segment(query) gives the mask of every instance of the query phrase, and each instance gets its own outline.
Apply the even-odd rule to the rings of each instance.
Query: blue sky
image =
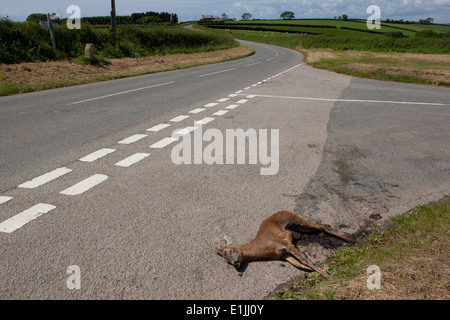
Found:
[[[282,12],[287,10],[295,12],[295,18],[331,18],[345,14],[352,18],[367,18],[371,15],[366,13],[367,6],[378,5],[381,9],[381,18],[412,20],[424,19],[428,17],[434,18],[436,23],[450,23],[450,0],[188,0],[116,0],[117,15],[128,15],[134,12],[157,11],[164,11],[177,14],[183,21],[200,19],[202,14],[211,14],[219,16],[225,13],[230,17],[239,19],[244,12],[252,13],[253,18],[266,19],[277,19]],[[71,5],[78,5],[81,9],[81,16],[109,15],[111,2],[107,0],[7,0],[0,0],[0,17],[9,16],[12,20],[19,21],[24,20],[30,13],[41,12],[61,12],[64,18],[69,16],[66,12],[67,7]]]

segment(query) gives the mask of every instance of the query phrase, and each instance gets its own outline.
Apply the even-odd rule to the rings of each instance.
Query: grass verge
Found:
[[[290,300],[294,299],[303,300],[372,300],[450,300],[450,270],[448,264],[450,256],[450,195],[441,200],[428,205],[420,206],[402,215],[392,218],[392,224],[388,230],[375,232],[364,238],[359,239],[355,246],[341,248],[333,252],[327,263],[326,267],[332,276],[332,280],[326,280],[316,273],[309,273],[298,278],[287,288],[283,288],[275,292],[273,299]],[[370,265],[377,265],[380,269],[381,288],[369,290],[367,285],[368,281],[372,283],[371,274],[366,273]]]
[[[349,50],[341,51],[329,49],[312,49],[296,48],[305,54],[305,61],[309,64],[316,67],[336,72],[359,77],[380,80],[387,80],[400,82],[421,84],[437,86],[450,87],[450,55],[444,54],[425,54],[403,53],[387,53]]]
[[[36,91],[116,79],[186,68],[234,60],[254,54],[254,49],[247,47],[242,46],[229,49],[197,53],[164,55],[145,57],[111,59],[97,58],[92,61],[83,57],[66,60],[39,62],[31,62],[16,64],[0,65],[0,96],[3,96]]]

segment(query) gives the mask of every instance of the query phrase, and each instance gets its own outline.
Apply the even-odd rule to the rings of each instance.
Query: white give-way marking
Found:
[[[69,188],[65,190],[60,192],[61,194],[68,195],[79,195],[87,191],[97,185],[108,179],[109,177],[105,175],[101,174],[96,174],[84,180]]]
[[[8,233],[12,233],[26,224],[31,221],[47,213],[56,208],[55,206],[47,204],[40,203],[16,215],[1,223],[0,224],[0,232]]]
[[[72,169],[65,168],[63,167],[64,168],[59,168],[35,178],[32,180],[24,183],[18,186],[18,187],[23,188],[27,188],[31,189],[36,188],[47,183],[60,177],[72,171]]]

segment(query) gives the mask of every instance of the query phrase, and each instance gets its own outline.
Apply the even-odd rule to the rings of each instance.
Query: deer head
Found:
[[[243,254],[240,249],[235,246],[233,246],[231,242],[225,235],[224,238],[227,243],[224,247],[218,238],[216,238],[217,241],[219,245],[219,247],[214,248],[214,251],[223,257],[226,261],[237,269],[239,269],[241,265],[243,257]]]

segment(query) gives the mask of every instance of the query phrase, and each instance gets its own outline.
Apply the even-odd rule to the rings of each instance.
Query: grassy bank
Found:
[[[55,61],[37,62],[23,62],[19,64],[0,65],[0,96],[64,87],[142,75],[153,73],[193,67],[203,65],[228,61],[245,57],[254,53],[253,49],[243,46],[228,49],[185,54],[155,55],[148,57],[131,57],[96,60],[94,64],[90,59],[78,58],[71,60],[64,59]]]
[[[450,26],[444,25],[396,24],[389,24],[383,23],[381,29],[376,31],[368,30],[365,22],[332,20],[295,20],[289,21],[279,20],[234,22],[214,25],[213,27],[228,30],[235,38],[245,40],[281,46],[300,51],[305,54],[307,63],[316,67],[353,76],[374,79],[448,87],[450,86]]]
[[[391,227],[387,230],[376,232],[359,240],[355,246],[342,248],[332,253],[327,263],[327,267],[332,277],[331,281],[324,279],[316,273],[309,273],[296,279],[290,286],[279,290],[274,295],[276,299],[309,299],[322,300],[355,299],[406,299],[410,300],[423,299],[437,299],[448,300],[450,296],[450,270],[448,264],[450,256],[450,197],[448,196],[442,200],[436,203],[418,207],[402,215],[393,218]],[[367,274],[367,268],[372,265],[380,267],[381,289],[367,289],[367,281],[372,274]]]
[[[15,63],[76,58],[83,55],[86,43],[95,43],[96,53],[99,59],[108,58],[135,57],[181,53],[205,52],[215,50],[225,49],[237,46],[234,40],[229,34],[210,32],[195,33],[177,26],[171,27],[164,27],[152,25],[138,26],[118,26],[118,46],[111,45],[111,33],[109,27],[99,26],[93,26],[87,23],[82,24],[81,29],[69,30],[65,24],[61,24],[55,31],[56,45],[58,50],[53,50],[48,30],[42,29],[37,23],[29,22],[13,22],[6,19],[0,19],[0,63],[10,64]]]

